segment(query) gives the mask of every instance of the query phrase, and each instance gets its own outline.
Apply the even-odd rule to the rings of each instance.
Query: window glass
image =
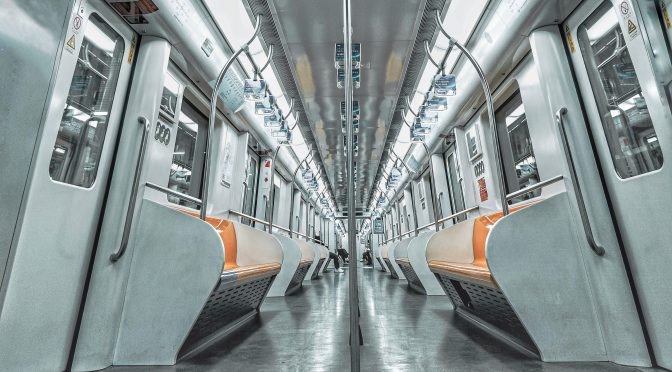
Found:
[[[579,43],[582,51],[597,104],[606,138],[616,172],[623,179],[650,172],[662,168],[663,156],[644,96],[621,29],[615,9],[606,1],[578,30]]]
[[[539,175],[533,149],[522,99],[518,91],[497,111],[496,115],[500,137],[501,157],[505,175],[507,194],[514,192],[539,182]],[[531,192],[512,199],[509,203],[515,203],[541,195],[541,188]]]
[[[197,198],[201,198],[201,179],[203,171],[205,158],[204,154],[207,131],[207,122],[204,116],[197,111],[188,101],[184,100],[182,106],[179,118],[172,162],[168,184],[168,188]],[[198,205],[173,196],[168,195],[169,202],[181,205],[196,209],[201,209]]]
[[[51,180],[88,188],[92,186],[96,178],[114,96],[124,50],[124,40],[98,16],[93,14],[86,25],[83,39],[57,137],[53,150],[49,168]]]
[[[175,119],[175,112],[177,104],[180,85],[176,79],[169,73],[167,73],[165,79],[160,107],[162,111],[168,115],[170,119]]]

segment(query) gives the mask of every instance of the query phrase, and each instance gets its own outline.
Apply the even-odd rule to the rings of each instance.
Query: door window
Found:
[[[528,186],[539,182],[539,174],[528,127],[528,123],[520,92],[516,92],[508,101],[497,110],[496,115],[500,137],[501,156],[506,184],[507,193],[515,192]],[[542,190],[538,189],[510,200],[510,203],[515,203],[541,195]]]
[[[184,100],[180,112],[171,168],[168,183],[168,188],[197,198],[201,198],[201,181],[203,173],[205,161],[205,146],[207,135],[207,119],[199,112],[186,100]],[[201,209],[198,205],[173,196],[168,195],[169,202],[186,206],[196,209]]]
[[[660,169],[663,163],[663,156],[642,89],[620,26],[616,11],[609,2],[605,2],[578,28],[578,38],[599,112],[614,167],[619,177],[628,178]]]
[[[74,74],[71,83],[56,141],[53,149],[49,167],[50,176],[52,180],[86,188],[90,188],[95,181],[107,129],[110,110],[111,110],[124,52],[124,42],[121,36],[117,33],[97,15],[93,13],[87,23]]]

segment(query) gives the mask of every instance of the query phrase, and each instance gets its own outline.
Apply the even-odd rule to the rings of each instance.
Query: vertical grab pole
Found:
[[[436,23],[441,33],[449,39],[450,44],[456,46],[464,54],[474,67],[478,74],[482,85],[486,101],[490,127],[492,131],[492,139],[494,147],[499,189],[501,197],[503,215],[505,216],[509,214],[508,202],[506,200],[506,189],[502,164],[500,156],[500,152],[499,137],[495,117],[493,100],[492,95],[487,78],[479,63],[475,59],[468,49],[452,37],[448,33],[443,27],[438,9],[436,12]]]
[[[360,339],[358,285],[356,229],[354,169],[354,144],[352,121],[352,103],[353,95],[352,72],[352,12],[350,0],[343,0],[343,17],[345,60],[345,79],[344,90],[345,94],[347,139],[347,176],[348,238],[349,253],[354,259],[349,271],[349,298],[350,332],[350,351],[351,371],[360,372]]]
[[[260,29],[262,15],[258,15],[256,19],[255,29],[252,35],[247,42],[242,45],[229,59],[218,75],[214,83],[211,97],[208,130],[208,134],[205,151],[205,159],[203,179],[201,186],[202,204],[200,214],[200,219],[205,220],[209,193],[210,167],[210,153],[212,149],[212,143],[214,135],[214,128],[216,120],[218,92],[226,73],[243,51],[247,49],[249,45],[256,37]]]
[[[293,174],[291,185],[290,208],[290,216],[289,237],[292,238],[293,236],[293,228],[294,222],[293,218],[294,204],[294,187],[296,180],[296,176],[298,171],[306,160],[310,158],[312,159],[312,152],[311,150],[307,156],[299,163]]]
[[[281,146],[278,145],[275,150],[272,158],[271,169],[270,183],[269,200],[270,201],[267,206],[266,212],[268,219],[268,232],[272,234],[273,221],[274,197],[275,192],[274,181],[275,168],[276,164],[276,160],[279,150]]]

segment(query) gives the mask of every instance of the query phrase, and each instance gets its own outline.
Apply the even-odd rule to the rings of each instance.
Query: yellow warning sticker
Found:
[[[625,36],[626,30],[630,41],[634,40],[639,34],[638,26],[636,16],[631,3],[631,0],[623,0],[618,8],[619,10],[618,14],[620,19],[621,28]]]
[[[566,24],[565,28],[565,32],[567,40],[568,45],[571,53],[574,53],[575,51],[575,46],[572,34],[570,29]]]
[[[66,46],[73,50],[73,52],[76,46],[76,41],[74,33],[73,36],[72,34],[68,40],[67,39]]]
[[[670,19],[669,12],[667,6],[663,6],[662,11],[663,16],[666,26],[667,30],[668,29],[672,28],[672,22]]]
[[[131,43],[128,57],[127,62],[129,64],[131,63],[133,58],[136,47],[137,39],[138,38],[134,35],[132,40]]]

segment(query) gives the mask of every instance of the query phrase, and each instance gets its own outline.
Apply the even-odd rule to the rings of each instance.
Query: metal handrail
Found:
[[[556,112],[555,118],[560,134],[561,140],[569,170],[570,175],[569,179],[574,191],[575,196],[578,207],[581,220],[588,243],[593,252],[599,256],[604,255],[605,251],[603,247],[596,242],[589,218],[580,186],[578,182],[577,174],[567,136],[563,118],[567,112],[567,108],[563,107]]]
[[[419,227],[415,230],[418,231],[419,231],[433,226],[437,224],[437,222],[433,222]]]
[[[505,200],[508,201],[519,196],[524,195],[531,192],[544,187],[558,182],[564,179],[564,175],[558,175],[551,178],[528,186],[507,195]]]
[[[461,211],[445,217],[437,221],[437,224],[442,223],[447,221],[472,212],[477,211],[479,210],[479,206],[474,206],[474,207],[467,209]]]
[[[143,125],[140,149],[136,163],[136,166],[131,188],[131,194],[129,199],[121,242],[118,251],[110,255],[109,259],[113,262],[118,261],[124,254],[127,248],[130,236],[130,232],[135,212],[135,205],[137,200],[137,196],[139,188],[140,178],[142,171],[147,145],[148,134],[150,130],[150,122],[144,117],[138,117],[138,122]]]
[[[251,220],[262,224],[267,227],[268,222],[264,220],[248,215],[244,213],[233,210],[229,210],[228,213],[237,216]],[[297,232],[292,233],[297,235],[321,244],[324,245],[323,241],[308,236]],[[282,227],[278,225],[273,225],[273,227],[279,230],[289,233],[290,231],[289,229]]]
[[[249,219],[249,220],[263,224],[265,226],[267,226],[268,222],[262,219],[257,218],[246,214],[244,213],[233,210],[229,210],[228,213],[231,214],[241,217]]]
[[[162,192],[169,195],[191,202],[202,207],[204,202],[200,199],[179,192],[150,182],[145,182],[145,186],[151,189]]]

